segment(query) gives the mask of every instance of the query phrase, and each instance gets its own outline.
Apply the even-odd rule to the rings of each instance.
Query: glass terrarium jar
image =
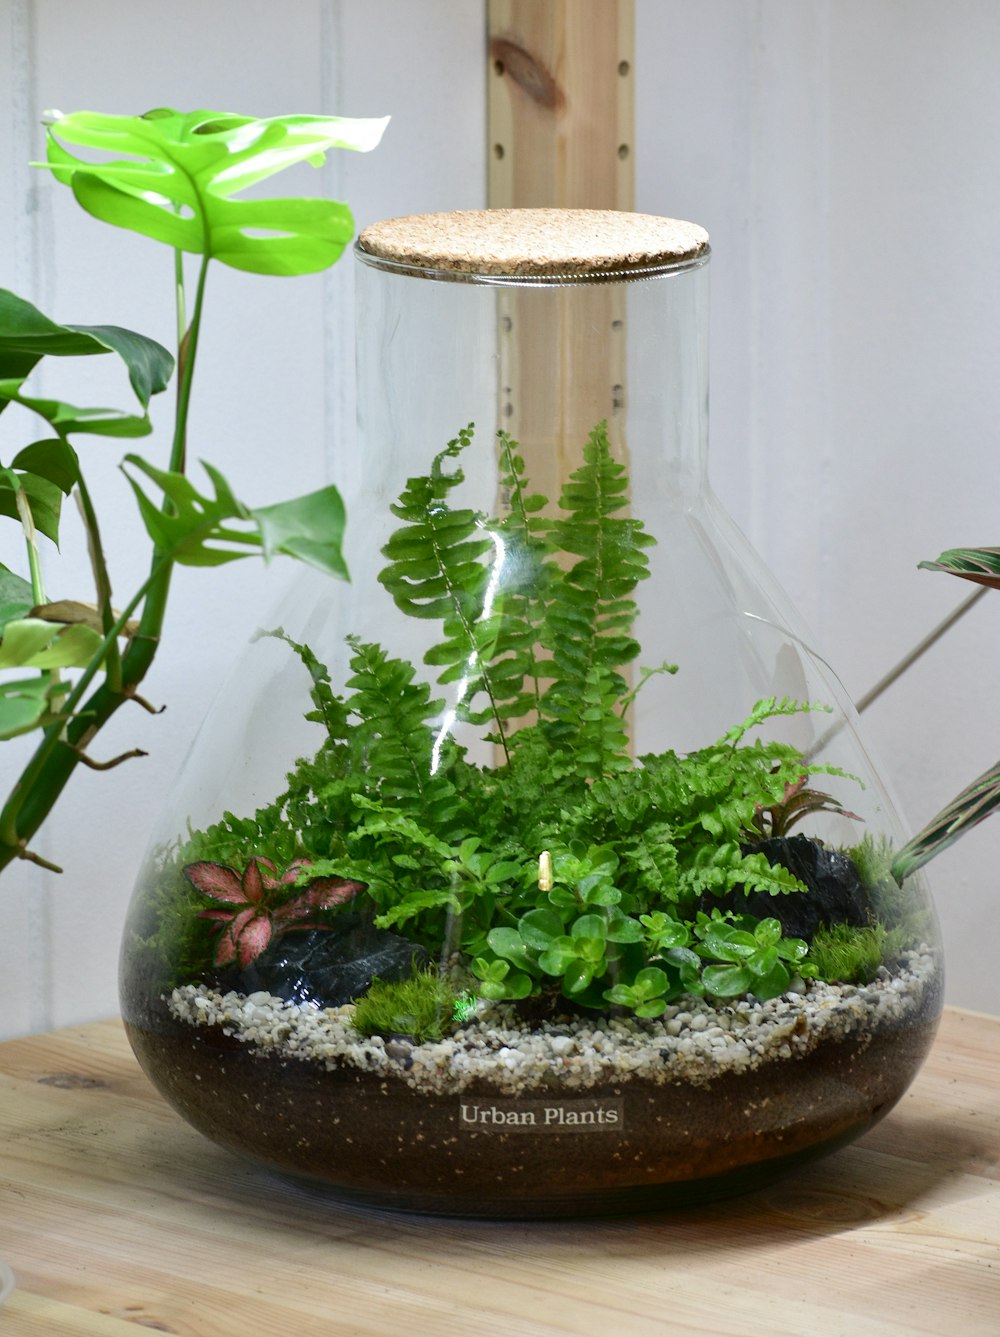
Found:
[[[639,215],[529,209],[394,219],[364,231],[358,244],[359,445],[336,480],[347,498],[349,586],[302,577],[209,716],[135,894],[123,945],[122,1008],[132,1045],[152,1080],[191,1123],[227,1147],[325,1183],[344,1199],[421,1211],[504,1216],[580,1214],[688,1203],[749,1189],[862,1133],[899,1099],[926,1054],[941,1006],[942,971],[933,911],[919,878],[898,887],[889,868],[904,836],[842,689],[711,492],[706,474],[708,241],[698,226]]]

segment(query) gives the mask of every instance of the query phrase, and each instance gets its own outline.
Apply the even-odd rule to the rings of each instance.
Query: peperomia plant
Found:
[[[347,205],[324,199],[239,199],[241,193],[294,163],[321,164],[330,148],[372,149],[386,122],[303,116],[260,119],[213,112],[160,109],[138,117],[55,113],[48,127],[47,167],[93,217],[164,242],[174,250],[178,342],[176,408],[166,468],[129,453],[122,463],[152,545],[148,574],[117,609],[98,517],[79,454],[84,436],[138,437],[149,433],[148,402],[168,384],[175,361],[158,343],[118,327],[59,325],[13,293],[0,291],[0,412],[14,405],[45,422],[44,435],[0,466],[0,511],[22,528],[25,574],[0,566],[0,740],[36,731],[39,742],[0,811],[0,870],[17,857],[54,868],[28,845],[79,764],[108,767],[134,754],[95,763],[88,750],[96,734],[125,702],[143,702],[138,691],[159,643],[172,570],[176,564],[211,566],[252,554],[287,554],[339,577],[346,574],[341,551],[344,511],[336,488],[253,509],[244,505],[218,470],[204,463],[211,491],[202,494],[187,475],[187,430],[209,266],[214,261],[257,275],[299,275],[323,270],[337,260],[354,231]],[[141,411],[131,414],[71,405],[29,394],[24,384],[42,359],[110,353],[124,361]],[[92,565],[96,602],[45,589],[39,552],[41,539],[58,543],[62,498],[74,493],[78,500]],[[186,309],[184,254],[199,257],[193,300]],[[77,156],[68,144],[103,157]]]
[[[441,685],[456,685],[448,707],[408,661],[352,634],[344,695],[310,649],[286,638],[312,676],[312,718],[328,734],[316,757],[299,762],[282,797],[251,819],[232,816],[187,840],[162,871],[161,946],[169,957],[182,906],[184,970],[211,974],[214,942],[197,927],[208,908],[189,899],[203,868],[266,857],[309,861],[294,886],[275,886],[275,907],[321,877],[360,886],[347,912],[380,933],[404,935],[423,959],[450,960],[459,973],[454,985],[489,1001],[624,1009],[651,1019],[682,993],[776,995],[811,970],[805,941],[784,935],[778,918],[756,918],[726,907],[725,899],[747,892],[779,897],[807,890],[800,878],[764,853],[798,818],[824,810],[847,815],[837,800],[808,788],[809,776],[845,772],[807,760],[795,746],[757,733],[768,720],[822,707],[774,697],[758,701],[744,720],[702,750],[632,756],[626,722],[637,692],[675,666],[637,667],[635,587],[646,576],[653,537],[626,511],[628,478],[612,456],[605,423],[596,426],[561,494],[558,514],[530,488],[515,441],[498,434],[498,474],[508,508],[496,517],[460,504],[461,462],[474,437],[467,427],[435,458],[427,474],[409,479],[391,513],[401,522],[386,541],[380,583],[405,615],[441,625],[423,659]],[[346,911],[328,906],[329,922]]]
[[[1000,761],[966,787],[899,851],[892,865],[893,874],[900,883],[1000,807]],[[921,568],[946,572],[988,588],[1000,589],[1000,548],[961,548],[944,551],[936,560],[918,563]]]

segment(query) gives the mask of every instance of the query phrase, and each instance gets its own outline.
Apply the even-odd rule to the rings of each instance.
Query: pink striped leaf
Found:
[[[892,866],[893,877],[900,883],[1000,807],[1000,762],[971,783],[943,809],[897,853]]]
[[[234,869],[220,864],[206,861],[189,864],[183,868],[183,874],[196,889],[215,899],[240,904],[246,901],[241,879]]]
[[[1000,589],[1000,548],[957,548],[944,551],[936,561],[923,561],[918,564],[922,569],[943,571],[991,588]]]
[[[233,934],[236,938],[238,964],[245,969],[264,951],[272,937],[272,924],[270,918],[264,915],[252,917],[239,934]]]

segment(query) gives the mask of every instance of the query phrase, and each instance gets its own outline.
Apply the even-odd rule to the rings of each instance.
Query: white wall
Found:
[[[793,598],[853,696],[861,696],[974,587],[915,567],[947,547],[996,543],[1000,534],[996,460],[1000,431],[1000,82],[1000,9],[990,0],[960,0],[946,7],[923,0],[779,0],[660,3],[638,0],[638,208],[696,218],[710,230],[713,248],[712,474],[719,494]],[[1000,717],[990,694],[1000,645],[1000,596],[987,597],[864,716],[869,737],[910,823],[919,826],[1000,756]],[[946,943],[951,1002],[1000,1013],[1000,983],[993,963],[1000,923],[996,862],[1000,824],[986,823],[928,866]]]
[[[359,226],[391,213],[480,206],[485,198],[483,6],[434,0],[365,0],[364,5],[305,0],[279,7],[265,0],[177,0],[161,7],[95,0],[79,6],[56,0],[0,0],[0,84],[10,104],[0,119],[0,169],[9,187],[0,204],[0,284],[20,292],[58,319],[84,323],[114,322],[172,342],[171,259],[164,247],[86,218],[68,193],[25,165],[42,154],[39,113],[49,107],[135,113],[163,104],[273,115],[292,111],[395,116],[381,147],[371,155],[341,154],[319,177],[306,167],[297,182],[275,180],[283,193],[326,193],[350,202]],[[292,563],[279,561],[266,571],[258,562],[177,573],[161,652],[143,690],[168,710],[161,718],[123,709],[91,750],[103,758],[138,745],[151,755],[105,774],[80,770],[35,846],[66,869],[61,879],[21,863],[0,877],[0,1036],[106,1016],[116,1010],[116,966],[120,928],[139,862],[169,787],[210,699],[255,625],[256,610],[270,608],[293,573]],[[212,272],[189,449],[218,466],[250,505],[293,496],[322,485],[339,451],[349,450],[353,423],[353,328],[351,259],[347,257],[327,276],[276,280],[217,268]],[[123,593],[141,580],[147,551],[126,484],[115,469],[120,447],[94,439],[86,459],[98,461],[101,500],[115,517],[104,533]],[[48,375],[44,389],[76,402],[126,404],[127,387],[108,359],[91,359],[85,383],[67,363]],[[49,572],[49,592],[91,597],[85,553],[73,542]],[[158,438],[137,443],[141,453],[162,462],[168,449],[169,405],[157,405]],[[4,743],[0,763],[4,795],[27,749]],[[20,556],[5,531],[0,538],[0,560],[11,564]],[[5,429],[1,459],[13,454]]]
[[[795,599],[852,693],[860,694],[965,593],[956,581],[915,571],[916,561],[951,545],[997,541],[995,450],[998,413],[998,162],[1000,11],[991,0],[736,0],[637,0],[637,207],[701,221],[713,235],[713,476],[722,498]],[[260,0],[177,0],[169,7],[0,0],[0,84],[11,106],[0,122],[0,169],[9,187],[0,207],[0,280],[64,321],[115,321],[170,340],[169,259],[156,245],[86,219],[65,192],[23,165],[42,148],[37,115],[48,106],[133,112],[164,103],[271,114],[294,110],[395,116],[382,147],[370,156],[341,155],[319,184],[352,204],[359,221],[412,210],[480,206],[485,200],[484,5],[478,0],[308,0],[280,8]],[[111,774],[78,774],[38,846],[67,869],[61,880],[22,866],[0,879],[0,1036],[111,1014],[119,927],[148,832],[211,694],[243,642],[256,608],[269,606],[291,569],[244,564],[217,572],[180,572],[162,654],[145,686],[170,709],[159,719],[123,711],[95,748],[102,756],[139,744],[152,754]],[[216,462],[253,504],[317,487],[350,443],[351,262],[323,277],[281,281],[214,272],[192,449]],[[1000,643],[1000,596],[989,598],[868,715],[869,733],[912,822],[921,822],[1000,753],[997,711],[981,710]],[[988,964],[1000,918],[991,865],[1000,830],[987,824],[930,867],[948,947],[951,1001],[1000,1012],[1000,986]],[[136,567],[143,545],[111,443],[95,443],[102,497],[117,517],[108,541],[120,571]],[[124,402],[121,381],[101,366],[102,379],[73,388],[51,374],[44,387],[84,401]],[[69,576],[56,592],[78,594],[87,577],[82,551],[68,543]],[[16,748],[2,745],[0,776],[13,779]]]

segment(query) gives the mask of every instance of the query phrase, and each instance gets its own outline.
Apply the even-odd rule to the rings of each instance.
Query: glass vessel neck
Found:
[[[511,276],[442,273],[358,253],[358,302],[363,313],[358,344],[360,457],[366,461],[411,455],[415,462],[452,439],[460,428],[474,421],[478,437],[507,432],[533,461],[532,480],[546,496],[555,498],[594,427],[606,422],[613,451],[626,460],[640,441],[650,474],[633,485],[651,488],[662,503],[689,504],[707,485],[708,364],[708,255],[643,276],[638,271],[590,278],[545,275],[544,281]]]

